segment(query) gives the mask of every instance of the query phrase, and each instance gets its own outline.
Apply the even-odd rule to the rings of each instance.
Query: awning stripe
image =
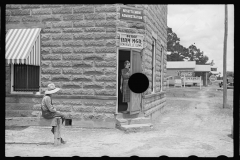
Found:
[[[40,44],[39,46],[40,38],[40,34],[41,28],[33,28],[31,29],[10,29],[6,35],[6,48],[5,59],[7,60],[8,64],[11,63],[15,64],[16,62],[17,64],[21,63],[33,65],[40,65],[39,61],[40,55]]]

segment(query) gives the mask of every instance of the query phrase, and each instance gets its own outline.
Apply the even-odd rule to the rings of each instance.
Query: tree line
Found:
[[[186,60],[191,61],[196,61],[196,64],[206,64],[209,58],[205,55],[204,56],[204,52],[199,49],[195,44],[195,43],[191,45],[187,48],[181,45],[180,43],[180,39],[177,35],[177,34],[172,31],[172,28],[168,27],[167,30],[167,36],[168,34],[167,41],[167,51],[171,53],[167,55],[167,61],[182,61]],[[212,62],[213,64],[213,61]]]

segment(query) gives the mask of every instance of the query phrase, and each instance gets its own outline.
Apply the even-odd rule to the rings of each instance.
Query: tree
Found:
[[[168,35],[167,40],[167,51],[172,53],[168,55],[167,56],[167,61],[184,61],[184,59],[192,61],[196,61],[196,64],[206,64],[207,60],[208,62],[208,57],[204,55],[204,52],[199,50],[195,45],[195,43],[187,48],[181,45],[180,42],[180,38],[177,36],[178,35],[171,30],[173,29],[168,27],[167,30]]]
[[[189,54],[185,56],[189,57],[189,60],[192,61],[196,61],[196,64],[206,64],[207,60],[208,62],[208,57],[203,55],[204,53],[199,50],[201,49],[199,49],[195,46],[195,42],[194,44],[189,46]]]

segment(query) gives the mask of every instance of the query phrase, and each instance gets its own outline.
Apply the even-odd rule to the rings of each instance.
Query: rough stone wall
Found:
[[[116,63],[116,11],[117,13],[116,5],[85,5],[73,4],[71,5],[6,5],[6,23],[9,27],[6,28],[22,28],[41,27],[41,91],[44,91],[49,83],[52,82],[57,86],[63,89],[57,94],[62,95],[79,95],[112,96],[116,96]]]
[[[6,62],[5,69],[5,93],[10,93],[11,87],[11,71],[10,64],[9,66]]]
[[[41,27],[41,35],[41,92],[45,91],[49,83],[52,82],[58,87],[63,89],[57,93],[60,97],[65,95],[65,99],[57,97],[53,102],[57,109],[68,115],[68,118],[79,119],[90,124],[89,121],[103,122],[101,126],[106,122],[115,123],[114,116],[116,103],[116,99],[100,99],[105,96],[110,97],[116,96],[116,82],[117,76],[116,63],[116,39],[117,11],[116,5],[84,5],[80,4],[62,5],[6,5],[6,31],[9,29],[32,28]],[[10,95],[6,97],[6,116],[39,116],[40,112],[40,104],[42,97],[34,95],[27,97],[20,95]],[[10,93],[10,85],[7,85],[10,77],[6,76],[6,92]],[[6,66],[7,75],[8,75],[9,68]],[[73,98],[70,96],[79,96],[79,98]],[[90,96],[91,98],[84,98],[84,96]]]
[[[57,110],[60,111],[66,115],[68,119],[73,119],[74,122],[77,119],[80,123],[77,125],[79,126],[91,128],[93,127],[98,128],[98,127],[113,128],[115,127],[115,119],[114,115],[115,111],[116,101],[112,100],[108,100],[98,99],[99,100],[88,99],[72,98],[70,99],[66,97],[60,98],[62,97],[53,97],[53,103]],[[6,104],[6,117],[37,117],[41,116],[41,104],[42,96],[38,96],[30,95],[23,96],[19,95],[20,96],[9,96],[5,98]]]

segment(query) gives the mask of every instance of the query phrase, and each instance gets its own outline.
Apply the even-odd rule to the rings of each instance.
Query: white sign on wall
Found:
[[[143,35],[135,34],[120,33],[120,47],[134,48],[143,49],[143,41],[144,37]]]

